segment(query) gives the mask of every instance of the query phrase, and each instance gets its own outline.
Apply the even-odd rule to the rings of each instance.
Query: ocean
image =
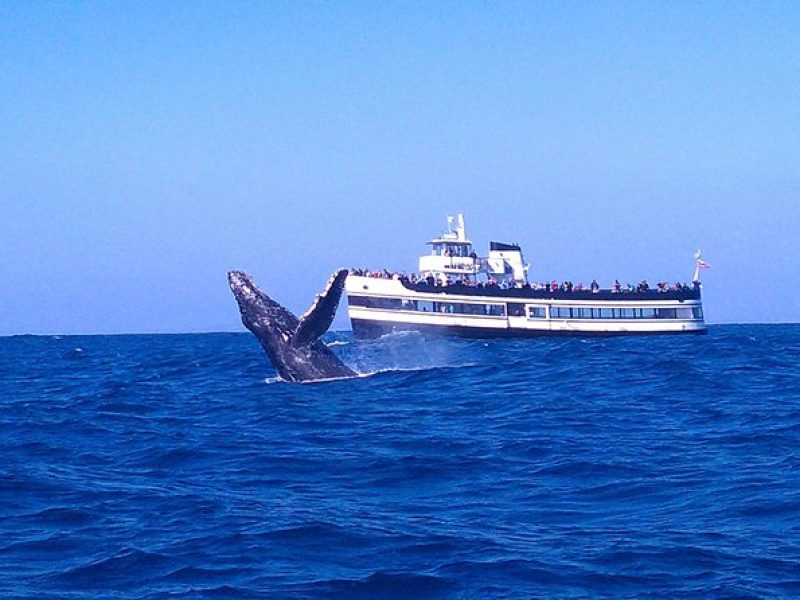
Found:
[[[279,382],[252,334],[0,337],[0,596],[4,598],[563,598],[775,598],[800,596],[800,325],[734,325],[710,327],[708,336],[466,341],[396,335],[369,342],[357,341],[347,332],[326,335],[329,346],[364,377],[323,383],[295,384]]]

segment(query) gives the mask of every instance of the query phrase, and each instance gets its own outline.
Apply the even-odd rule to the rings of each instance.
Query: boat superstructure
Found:
[[[430,252],[420,257],[417,274],[407,275],[386,271],[351,270],[346,281],[349,314],[354,332],[360,338],[376,337],[388,333],[407,330],[467,337],[517,337],[547,335],[620,335],[666,333],[706,333],[704,321],[698,268],[692,285],[674,284],[659,284],[657,289],[650,289],[646,282],[624,287],[617,283],[608,289],[601,289],[595,281],[586,287],[567,282],[530,285],[521,247],[517,244],[490,242],[488,255],[479,258],[466,234],[463,215],[448,218],[448,230],[429,242]],[[698,266],[704,264],[697,255]]]

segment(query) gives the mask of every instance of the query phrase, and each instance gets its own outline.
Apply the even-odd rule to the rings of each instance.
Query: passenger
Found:
[[[590,286],[592,293],[598,293],[599,291],[599,285],[595,278],[593,280],[590,285]]]
[[[615,279],[614,283],[613,284],[613,292],[618,293],[622,292],[621,291],[621,285],[618,279]]]
[[[581,292],[584,290],[584,286],[582,282],[580,282],[575,286],[575,290]]]

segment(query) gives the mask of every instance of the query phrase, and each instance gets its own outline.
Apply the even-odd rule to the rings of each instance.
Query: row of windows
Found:
[[[596,308],[553,306],[550,310],[550,317],[554,319],[702,319],[702,307],[658,308]],[[529,318],[544,318],[542,307],[529,307]]]
[[[349,305],[392,310],[402,310],[424,312],[489,316],[505,316],[505,304],[465,303],[438,302],[419,300],[404,300],[392,298],[382,298],[359,296],[349,296]]]
[[[441,302],[360,296],[349,296],[349,304],[369,308],[437,313],[491,316],[506,316],[506,304],[463,303]],[[703,319],[702,307],[659,308],[593,308],[569,306],[550,306],[550,319]],[[545,319],[547,315],[546,306],[527,306],[522,303],[508,303],[508,316],[526,316],[530,319]]]
[[[555,319],[703,319],[702,307],[658,308],[597,308],[558,306],[550,306],[550,318]],[[508,312],[509,316],[526,316],[530,319],[545,319],[547,315],[545,306],[526,306],[521,303],[508,303]]]
[[[432,248],[432,255],[437,256],[441,256],[464,257],[462,258],[470,257],[472,253],[472,247],[467,244],[434,244]]]

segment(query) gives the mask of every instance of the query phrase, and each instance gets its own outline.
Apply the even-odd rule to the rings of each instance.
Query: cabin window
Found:
[[[349,304],[356,306],[361,306],[369,308],[375,308],[397,310],[403,308],[401,299],[364,296],[349,296]]]
[[[454,313],[471,315],[492,316],[506,316],[505,305],[499,304],[488,304],[465,303],[461,304],[452,304]]]
[[[703,319],[703,314],[702,307],[693,307],[692,310],[692,315],[694,319]]]
[[[525,316],[525,305],[521,303],[508,303],[508,316]]]
[[[395,310],[400,309],[402,305],[402,301],[400,299],[390,298],[372,298],[374,308],[388,309]]]
[[[365,298],[360,296],[348,295],[348,303],[349,305],[358,306],[365,306],[364,302]]]
[[[505,304],[488,304],[488,314],[492,316],[505,316]]]
[[[656,318],[661,319],[673,319],[677,318],[676,309],[672,308],[660,308],[656,310]]]
[[[544,306],[528,306],[528,319],[541,319],[545,318],[546,314]]]
[[[482,304],[465,304],[465,311],[467,314],[484,315],[489,314],[488,311],[487,306]]]

